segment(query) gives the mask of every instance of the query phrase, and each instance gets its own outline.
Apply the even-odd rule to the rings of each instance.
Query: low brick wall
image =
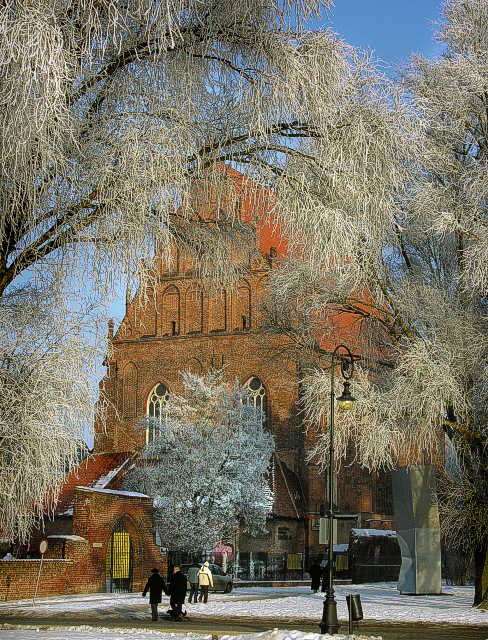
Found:
[[[16,560],[0,561],[0,601],[23,599],[29,599],[34,597],[35,589],[41,560]],[[70,588],[77,585],[70,585],[74,564],[72,559],[45,559],[42,563],[41,575],[39,580],[38,597],[44,596],[67,593],[82,593],[83,589],[74,591]],[[78,583],[78,588],[83,586]]]

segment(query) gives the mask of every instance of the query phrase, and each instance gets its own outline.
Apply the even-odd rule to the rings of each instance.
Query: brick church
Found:
[[[194,274],[189,256],[175,249],[170,270],[155,258],[158,286],[143,301],[138,292],[127,295],[125,315],[119,326],[109,323],[106,374],[100,384],[101,393],[108,402],[104,424],[96,422],[93,453],[68,475],[53,522],[47,522],[43,535],[49,539],[51,558],[72,559],[71,584],[52,588],[76,591],[77,574],[93,575],[85,591],[112,590],[116,581],[119,587],[128,569],[114,568],[114,549],[121,544],[130,564],[130,589],[139,589],[144,576],[154,563],[164,566],[165,558],[151,529],[151,500],[145,496],[121,491],[124,474],[144,445],[155,436],[150,429],[140,429],[144,416],[161,417],[169,395],[182,391],[180,372],[187,369],[197,373],[224,366],[229,383],[237,379],[248,388],[255,405],[262,409],[266,426],[274,434],[275,450],[270,466],[270,478],[275,498],[267,533],[257,538],[250,538],[241,532],[235,540],[220,541],[231,548],[234,562],[240,566],[240,577],[254,579],[299,579],[312,561],[323,556],[324,548],[319,542],[319,518],[325,499],[326,482],[324,471],[306,459],[314,436],[305,432],[299,408],[299,368],[294,358],[286,355],[286,336],[263,331],[262,305],[266,297],[269,274],[287,246],[270,226],[263,224],[257,229],[258,258],[251,261],[247,273],[232,290],[226,290],[216,297],[202,289]],[[390,529],[392,520],[391,481],[389,474],[373,475],[355,466],[345,466],[339,476],[337,491],[337,511],[352,518],[339,521],[337,543],[348,543],[350,527]],[[243,196],[241,214],[244,219],[252,219],[251,200]],[[241,174],[229,170],[232,189],[242,189]],[[216,551],[214,560],[222,560]]]
[[[278,234],[264,223],[256,232],[261,255],[249,264],[248,273],[233,290],[224,291],[216,297],[202,290],[194,275],[190,258],[183,251],[175,250],[170,270],[158,263],[157,289],[143,303],[138,294],[127,295],[125,316],[116,331],[109,325],[110,356],[106,361],[107,373],[101,384],[101,389],[113,408],[107,418],[105,429],[96,427],[94,454],[135,452],[153,438],[150,428],[142,431],[139,426],[144,416],[161,417],[169,394],[182,392],[180,372],[187,369],[199,374],[213,367],[224,367],[229,383],[237,379],[249,389],[255,405],[263,410],[267,427],[274,435],[276,451],[272,461],[271,477],[275,496],[274,507],[267,534],[255,540],[240,534],[238,541],[230,541],[239,553],[239,564],[246,577],[271,577],[278,567],[299,570],[324,552],[318,542],[320,509],[324,502],[325,483],[323,471],[307,461],[307,452],[311,447],[311,435],[306,435],[298,407],[299,373],[296,361],[286,355],[286,337],[263,331],[262,307],[267,294],[268,278],[275,262],[287,249]],[[392,519],[391,486],[389,475],[373,476],[353,465],[342,471],[338,484],[338,511],[354,517],[339,524],[338,543],[347,543],[350,527],[390,528]],[[237,190],[241,187],[240,174],[231,171],[231,185]],[[252,211],[240,209],[242,217],[252,219]],[[242,197],[243,209],[250,199]]]

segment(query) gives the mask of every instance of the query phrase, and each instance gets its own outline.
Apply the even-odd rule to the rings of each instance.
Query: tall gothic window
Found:
[[[265,387],[259,378],[255,377],[251,377],[243,386],[248,388],[249,394],[248,403],[262,411],[262,421],[264,426],[266,426],[267,418],[267,397]]]
[[[147,403],[147,418],[155,418],[148,425],[146,432],[146,442],[149,443],[153,441],[161,432],[160,426],[166,414],[165,407],[169,397],[169,391],[162,383],[158,383],[150,393]]]

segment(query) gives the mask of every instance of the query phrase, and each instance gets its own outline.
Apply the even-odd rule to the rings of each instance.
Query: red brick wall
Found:
[[[41,560],[12,560],[10,561],[0,561],[0,601],[23,599],[33,599]],[[39,583],[38,596],[41,597],[54,594],[75,593],[75,591],[68,591],[69,579],[73,569],[73,560],[44,559]],[[76,592],[83,592],[82,589]]]
[[[305,541],[305,521],[282,518],[271,519],[267,527],[268,531],[267,534],[256,537],[251,537],[243,533],[239,536],[239,552],[244,552],[255,551],[273,553],[290,553],[303,552]]]
[[[89,549],[87,541],[76,541],[62,538],[48,541],[49,545],[42,564],[39,582],[38,597],[62,594],[88,593],[99,591],[98,585],[92,583],[90,575],[86,571]],[[28,599],[34,596],[36,583],[41,560],[33,559],[22,560],[0,561],[0,600]]]

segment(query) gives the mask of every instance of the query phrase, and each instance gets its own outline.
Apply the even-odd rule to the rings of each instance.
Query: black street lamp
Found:
[[[341,374],[345,384],[342,394],[337,400],[340,410],[351,410],[354,400],[349,389],[350,385],[349,381],[354,373],[354,361],[352,353],[347,346],[340,344],[333,350],[331,361],[331,388],[330,393],[329,448],[328,485],[328,510],[327,514],[328,520],[328,568],[329,576],[326,594],[323,607],[323,614],[320,629],[322,634],[334,634],[338,632],[339,626],[337,615],[337,605],[334,597],[333,578],[333,538],[334,508],[333,504],[334,494],[333,488],[334,476],[334,425],[335,405],[334,380],[336,360],[340,360]],[[341,349],[345,353],[340,353]]]

